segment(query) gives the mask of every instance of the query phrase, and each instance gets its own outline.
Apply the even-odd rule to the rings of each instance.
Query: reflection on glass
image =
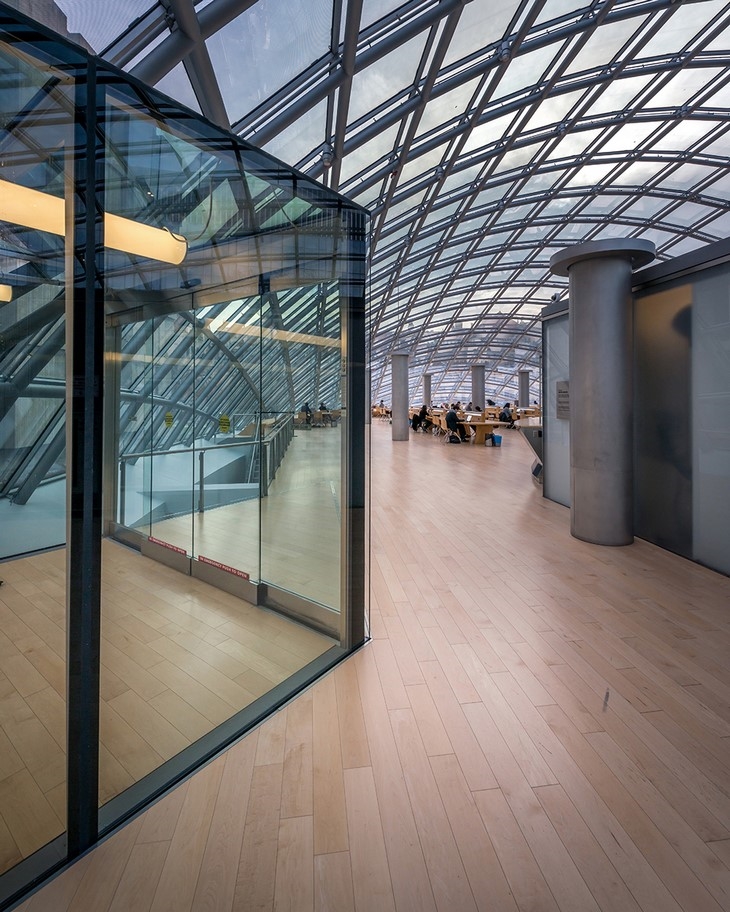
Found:
[[[337,286],[324,284],[277,293],[272,291],[262,297],[262,355],[264,395],[270,407],[264,422],[265,433],[276,434],[276,417],[294,403],[297,413],[295,435],[262,503],[261,531],[262,543],[262,577],[266,582],[335,609],[340,605],[340,558],[342,394],[340,383],[340,304]]]
[[[124,75],[34,32],[7,12],[0,15],[7,32],[0,46],[0,146],[0,558],[0,829],[0,876],[24,859],[29,864],[0,883],[0,906],[23,878],[34,878],[93,840],[94,813],[102,831],[272,708],[363,638],[361,614],[340,641],[340,557],[350,540],[362,542],[362,473],[346,474],[340,365],[353,356],[362,372],[365,215],[343,199],[148,90],[126,84]],[[351,581],[357,610],[364,602],[361,548],[353,547]],[[299,405],[312,398],[311,419],[299,427]],[[98,116],[94,133],[84,136],[89,104]],[[74,649],[67,708],[66,645]],[[42,64],[33,64],[33,38],[42,43]],[[97,729],[96,661],[101,665]],[[64,832],[68,818],[68,838],[37,852]],[[67,762],[74,775],[67,803]],[[38,204],[51,221],[29,211]],[[358,321],[348,337],[346,319]]]
[[[109,541],[104,548],[100,804],[104,804],[331,648],[337,640],[253,604],[259,597],[312,625],[311,604],[337,618],[315,626],[337,631],[341,606],[343,393],[341,376],[343,271],[335,257],[344,242],[340,207],[317,186],[289,175],[260,153],[238,150],[228,138],[213,151],[179,121],[171,126],[151,116],[142,103],[116,89],[107,111],[105,211],[184,239],[188,251],[179,264],[107,245],[104,258],[109,323],[107,362],[116,414],[108,416],[116,451],[106,455],[117,467],[115,521],[121,537],[141,548],[142,556]],[[308,420],[299,420],[303,402],[311,402]]]
[[[63,833],[66,825],[66,573],[64,544],[66,519],[66,417],[65,282],[63,238],[27,226],[24,211],[11,206],[12,187],[22,188],[14,195],[50,193],[63,205],[65,161],[72,125],[67,96],[52,68],[36,69],[5,46],[0,53],[0,111],[3,173],[9,203],[0,216],[0,271],[3,293],[0,300],[0,557],[5,559],[0,568],[0,773],[0,874]]]

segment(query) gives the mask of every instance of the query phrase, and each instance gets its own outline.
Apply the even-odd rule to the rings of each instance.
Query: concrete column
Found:
[[[392,441],[408,440],[409,436],[408,407],[408,390],[409,376],[408,365],[409,355],[405,353],[393,353],[391,357],[392,361]]]
[[[423,375],[423,401],[426,405],[430,406],[431,402],[431,380],[432,376],[429,372]]]
[[[520,407],[529,407],[530,403],[530,371],[525,369],[518,372],[518,401]]]
[[[586,242],[553,255],[549,264],[553,273],[569,276],[569,331],[571,490],[571,533],[576,538],[602,545],[624,545],[633,542],[633,351],[631,278],[632,268],[648,264],[655,256],[654,243],[640,239],[617,238]]]
[[[474,406],[480,405],[484,409],[486,396],[485,389],[485,364],[473,364],[471,370],[471,400]]]

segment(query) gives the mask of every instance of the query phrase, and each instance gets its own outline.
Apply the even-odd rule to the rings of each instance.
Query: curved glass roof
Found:
[[[66,15],[69,34],[77,33],[96,52],[371,210],[371,358],[373,399],[390,398],[389,352],[411,352],[411,399],[419,397],[423,372],[432,373],[433,399],[470,398],[470,365],[485,363],[488,393],[494,400],[516,396],[518,369],[530,368],[537,398],[540,350],[539,312],[553,296],[566,294],[566,280],[550,275],[549,257],[568,244],[613,236],[641,237],[655,242],[660,260],[725,237],[729,226],[730,3],[720,0],[408,0],[160,0],[152,5],[148,0],[48,0],[49,7]]]

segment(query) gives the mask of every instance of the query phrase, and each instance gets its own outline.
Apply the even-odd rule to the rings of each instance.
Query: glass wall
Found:
[[[64,543],[66,535],[66,297],[67,271],[63,213],[71,192],[66,173],[74,140],[73,90],[61,67],[36,64],[0,42],[0,559],[0,725],[0,873],[6,872],[66,830],[66,565],[63,551],[47,550]],[[6,560],[18,554],[27,555],[18,560]]]
[[[2,133],[0,140],[0,461],[0,618],[0,909],[34,878],[74,856],[360,644],[365,636],[365,212],[97,61],[5,13],[0,15]]]

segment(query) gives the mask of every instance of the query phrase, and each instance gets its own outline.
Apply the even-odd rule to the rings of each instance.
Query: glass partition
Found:
[[[0,676],[0,874],[21,863],[66,830],[66,646],[67,630],[65,553],[57,548],[66,541],[66,320],[65,305],[67,276],[63,213],[72,192],[66,178],[73,142],[74,120],[71,84],[60,67],[40,66],[0,41],[0,433]]]
[[[336,612],[340,609],[341,465],[343,422],[340,379],[340,348],[341,326],[339,289],[336,283],[322,283],[301,288],[267,292],[262,303],[262,365],[266,365],[262,378],[269,408],[264,421],[266,430],[273,428],[277,416],[292,402],[297,406],[295,437],[262,503],[262,579],[285,592],[297,593]]]
[[[13,14],[0,12],[0,523],[0,691],[0,904],[13,901],[27,884],[71,858],[254,724],[365,638],[364,317],[366,214],[349,202]]]

